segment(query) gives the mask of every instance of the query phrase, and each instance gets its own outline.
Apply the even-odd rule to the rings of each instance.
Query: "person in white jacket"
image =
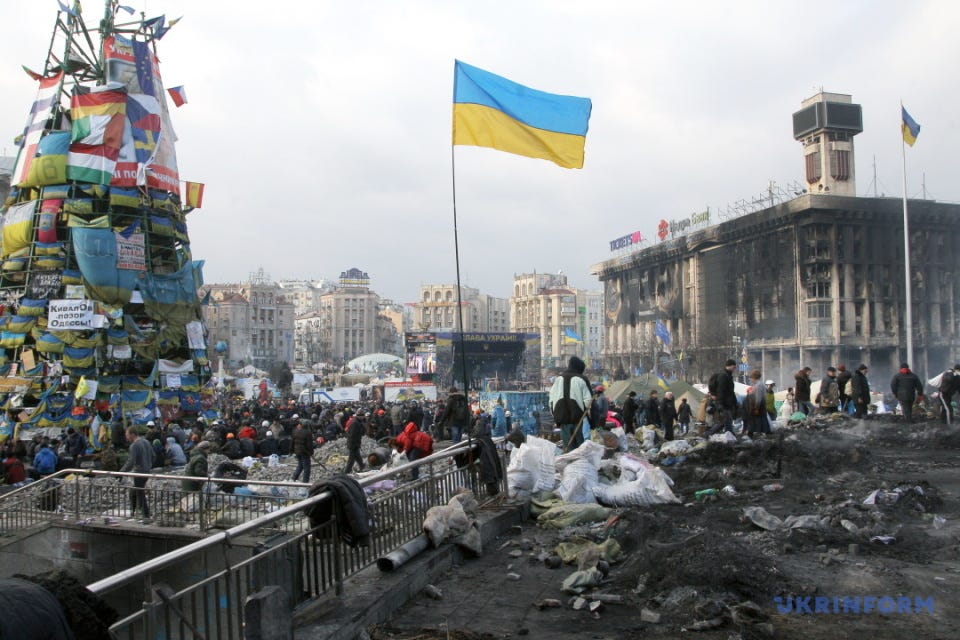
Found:
[[[561,429],[562,446],[566,452],[578,447],[584,442],[581,427],[583,416],[589,409],[592,396],[590,383],[583,374],[586,367],[584,361],[573,355],[569,360],[568,369],[555,378],[549,394],[549,405],[555,422]]]

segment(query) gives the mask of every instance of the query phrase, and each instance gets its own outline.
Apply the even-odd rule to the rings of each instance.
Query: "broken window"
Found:
[[[807,323],[808,329],[807,333],[808,337],[830,337],[832,333],[832,324],[831,320],[832,308],[832,302],[812,302],[807,304]]]

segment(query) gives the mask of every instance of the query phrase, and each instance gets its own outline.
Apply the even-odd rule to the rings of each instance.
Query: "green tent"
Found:
[[[650,374],[645,375],[615,382],[605,389],[605,395],[619,406],[622,406],[630,391],[635,391],[638,402],[645,402],[649,395],[651,390],[656,389],[661,397],[668,390],[674,393],[676,403],[679,407],[681,399],[685,397],[691,406],[692,410],[695,416],[703,400],[704,394],[682,380],[672,381],[667,387],[656,375]]]

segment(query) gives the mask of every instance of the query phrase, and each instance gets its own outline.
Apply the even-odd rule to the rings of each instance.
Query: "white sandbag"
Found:
[[[556,483],[555,479],[556,473],[556,446],[553,442],[534,436],[527,436],[527,437],[522,447],[529,447],[537,451],[535,481],[534,491],[549,491],[553,489]]]
[[[605,446],[587,439],[586,441],[574,450],[564,454],[555,457],[555,461],[557,470],[563,470],[566,465],[576,460],[583,459],[587,459],[595,468],[599,467],[605,453]]]
[[[693,448],[687,440],[673,440],[663,444],[660,449],[660,457],[674,457],[686,454]]]
[[[598,484],[598,468],[588,459],[582,458],[569,463],[564,469],[563,478],[555,492],[566,502],[577,503],[591,503],[595,502],[593,490]]]
[[[525,498],[528,493],[534,491],[549,491],[554,488],[556,471],[555,462],[555,444],[534,436],[527,436],[526,441],[517,449],[512,452],[507,469],[508,485],[508,490],[511,496]],[[525,495],[519,495],[521,491]]]
[[[736,436],[730,431],[724,431],[723,433],[715,434],[709,437],[709,442],[715,442],[723,444],[736,444],[737,440]]]
[[[631,471],[635,476],[650,466],[647,462],[631,454],[626,454],[619,457],[617,460],[622,469]]]
[[[628,448],[625,429],[622,427],[615,427],[610,430],[618,439],[618,450],[622,452],[627,452]]]
[[[647,465],[639,470],[636,480],[606,486],[598,485],[594,487],[593,493],[599,503],[609,506],[648,506],[658,504],[667,504],[680,502],[671,489],[673,482],[661,468]]]
[[[655,447],[656,432],[653,428],[643,427],[642,430],[642,442],[641,447],[645,450],[651,449]]]
[[[433,546],[437,547],[449,537],[456,536],[466,532],[473,521],[464,511],[461,505],[456,500],[452,500],[447,505],[432,507],[427,512],[422,527],[427,534]]]

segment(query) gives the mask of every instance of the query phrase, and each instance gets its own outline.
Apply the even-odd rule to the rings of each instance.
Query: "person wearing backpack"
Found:
[[[837,369],[831,366],[827,370],[826,374],[820,384],[820,389],[815,399],[821,413],[834,413],[838,410],[840,399],[839,385],[837,379]]]
[[[579,447],[583,442],[581,426],[582,421],[590,406],[592,397],[590,383],[583,374],[586,367],[585,362],[576,356],[572,356],[565,371],[555,378],[549,394],[549,405],[555,422],[561,429],[562,446],[566,452]]]
[[[724,431],[733,432],[733,424],[737,411],[737,401],[733,373],[737,366],[736,360],[729,359],[725,361],[724,369],[711,377],[708,383],[708,390],[710,399],[715,405],[714,425],[708,430],[707,435],[714,435]]]

